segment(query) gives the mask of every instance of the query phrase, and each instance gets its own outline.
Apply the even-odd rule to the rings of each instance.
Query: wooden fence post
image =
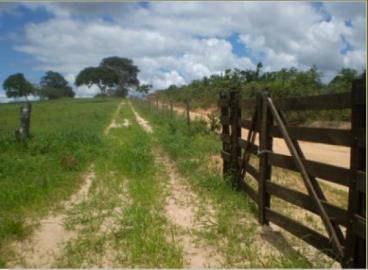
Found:
[[[343,264],[343,267],[356,268],[366,268],[366,230],[366,226],[359,226],[359,224],[366,224],[366,221],[362,222],[361,223],[362,217],[366,217],[365,210],[366,212],[366,193],[359,189],[360,181],[364,181],[364,189],[366,180],[358,176],[366,173],[366,155],[365,153],[366,147],[360,144],[358,139],[360,133],[364,132],[364,139],[366,136],[366,94],[365,90],[366,86],[366,82],[365,78],[353,81],[352,86],[352,102],[351,125],[351,130],[354,141],[354,146],[352,146],[351,151],[350,163],[351,175],[349,187],[348,222],[346,243],[345,248],[345,256]]]
[[[170,115],[172,119],[173,117],[173,102],[174,101],[170,100]]]
[[[30,127],[31,113],[32,107],[30,102],[27,102],[25,105],[20,107],[20,126],[18,130],[16,130],[15,135],[16,133],[16,138],[22,140],[30,137]]]
[[[186,115],[188,130],[189,134],[191,134],[191,126],[190,111],[190,103],[188,99],[185,100],[186,108]]]
[[[223,176],[229,176],[230,174],[230,168],[231,164],[230,161],[225,158],[223,158]],[[229,111],[230,105],[228,104],[225,106],[221,106],[221,119],[225,119],[229,118]],[[229,124],[222,123],[222,137],[227,137],[230,135],[230,131]],[[227,142],[223,141],[222,146],[223,152],[230,153],[231,149],[231,145]],[[220,101],[227,100],[228,96],[225,91],[221,91],[220,94]]]
[[[239,91],[230,91],[230,111],[231,133],[231,155],[233,179],[233,186],[238,190],[240,183],[240,172],[239,159],[241,156],[241,149],[238,141],[241,136],[241,127],[239,123],[241,116],[241,112],[239,104],[240,95]]]
[[[260,146],[259,155],[260,155],[259,162],[259,180],[258,189],[259,199],[258,203],[259,207],[259,220],[260,224],[264,225],[268,225],[265,215],[265,207],[270,208],[270,195],[265,191],[266,181],[270,181],[271,177],[272,167],[269,162],[268,157],[268,151],[272,151],[272,137],[270,132],[273,122],[272,114],[268,107],[267,100],[269,96],[265,91],[257,97],[257,103],[259,115],[258,119],[259,127],[259,148]]]
[[[159,109],[158,98],[156,98],[156,109],[158,112]]]

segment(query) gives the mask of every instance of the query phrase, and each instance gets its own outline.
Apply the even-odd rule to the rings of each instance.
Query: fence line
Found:
[[[258,205],[258,216],[260,224],[267,224],[271,222],[281,227],[315,247],[331,257],[341,262],[343,267],[366,268],[366,166],[365,144],[366,134],[366,124],[365,79],[353,81],[351,93],[292,98],[272,99],[265,93],[258,95],[256,99],[242,99],[237,91],[220,94],[219,105],[221,109],[221,116],[222,132],[220,137],[222,142],[223,173],[230,178],[234,187],[247,193]],[[288,126],[284,115],[284,111],[332,110],[351,109],[351,130],[343,130],[327,128],[316,128]],[[350,168],[345,168],[306,159],[300,146],[298,140],[351,147]],[[272,196],[276,197],[320,216],[328,233],[328,237],[278,212],[272,208],[271,201]],[[308,193],[306,194],[272,182],[272,166],[300,172]],[[320,178],[349,188],[348,210],[344,209],[329,202],[316,178]],[[292,156],[274,153],[272,144],[273,138],[283,138]],[[247,172],[258,182],[258,190],[253,189],[244,179]],[[259,157],[259,170],[248,162],[251,154]],[[253,120],[242,119],[242,111],[253,112]],[[249,129],[247,141],[241,138],[241,128]],[[259,136],[259,145],[254,144],[256,132]],[[346,235],[342,231],[340,226],[346,227]]]

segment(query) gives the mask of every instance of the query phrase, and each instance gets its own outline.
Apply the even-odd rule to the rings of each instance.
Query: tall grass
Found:
[[[33,103],[31,123],[31,131],[32,137],[29,141],[22,143],[16,141],[14,137],[14,130],[19,126],[19,104],[0,104],[0,111],[0,242],[12,239],[19,239],[25,236],[28,231],[25,220],[44,213],[63,199],[67,198],[78,186],[81,180],[80,174],[99,151],[103,129],[108,124],[113,113],[116,109],[119,100],[67,100],[63,100]],[[0,267],[2,250],[0,245]]]

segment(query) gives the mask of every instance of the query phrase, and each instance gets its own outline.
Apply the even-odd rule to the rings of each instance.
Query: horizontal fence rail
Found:
[[[366,83],[365,78],[353,81],[351,92],[316,96],[272,99],[264,93],[252,99],[242,99],[239,93],[235,91],[229,93],[221,92],[219,102],[221,113],[220,122],[222,126],[222,133],[220,137],[223,147],[221,154],[224,164],[223,171],[224,175],[230,176],[233,186],[247,194],[258,206],[259,222],[266,225],[270,222],[277,225],[328,255],[341,263],[343,267],[366,268],[366,169],[365,165],[366,159],[366,123],[365,112]],[[288,124],[284,117],[284,111],[323,111],[326,110],[351,110],[351,129],[303,127]],[[305,157],[299,145],[298,141],[341,146],[350,148],[350,167],[346,168],[317,161],[309,160]],[[271,198],[276,198],[320,216],[328,234],[317,231],[275,210],[271,203]],[[272,167],[276,167],[302,174],[307,194],[272,181]],[[323,188],[320,184],[320,179],[345,187],[348,192],[347,208],[335,205],[326,199]],[[283,139],[290,150],[291,156],[273,152],[273,138]],[[248,162],[250,156],[257,159],[259,163],[258,170]],[[248,183],[247,176],[251,176],[256,182],[259,187],[255,188]],[[242,112],[253,113],[253,120],[242,118]],[[242,138],[240,129],[249,129],[248,138]],[[340,226],[346,228],[343,233]],[[258,137],[254,142],[256,132]]]

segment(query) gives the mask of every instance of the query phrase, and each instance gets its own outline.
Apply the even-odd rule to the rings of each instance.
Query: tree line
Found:
[[[138,75],[140,71],[131,59],[113,56],[104,58],[97,67],[87,67],[80,71],[75,80],[74,85],[79,86],[85,85],[90,88],[93,85],[97,85],[101,93],[96,96],[126,97],[129,90],[147,93],[152,87],[151,85],[139,84]],[[41,79],[39,84],[33,84],[24,77],[23,73],[17,73],[9,76],[2,84],[8,98],[23,97],[27,100],[30,95],[38,96],[42,99],[49,99],[49,100],[67,97],[73,98],[75,93],[64,77],[60,73],[53,71],[48,71]]]
[[[242,97],[247,98],[253,97],[260,91],[266,90],[273,97],[305,96],[345,92],[349,91],[353,80],[365,75],[365,70],[361,75],[357,70],[349,68],[342,68],[333,78],[329,83],[323,83],[321,78],[323,74],[314,66],[307,70],[299,70],[296,68],[284,68],[277,71],[267,72],[263,72],[262,67],[262,63],[258,63],[255,70],[228,69],[222,74],[203,78],[182,86],[170,85],[168,88],[159,90],[152,95],[164,100],[176,102],[184,102],[190,99],[192,107],[207,107],[216,104],[220,91],[235,90],[240,90]]]

